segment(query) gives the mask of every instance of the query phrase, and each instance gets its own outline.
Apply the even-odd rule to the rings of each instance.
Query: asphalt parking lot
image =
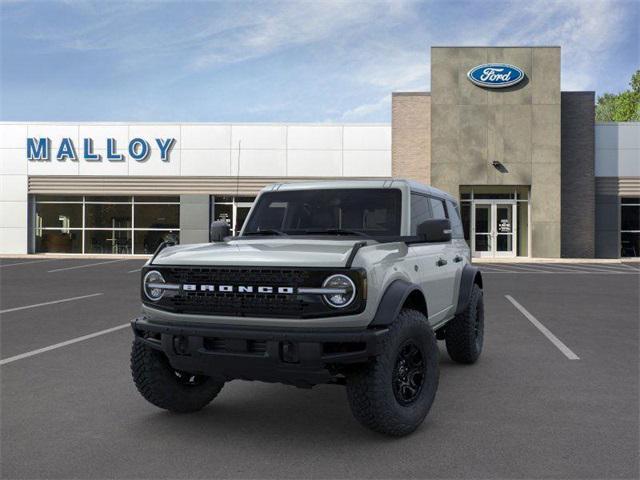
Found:
[[[202,412],[183,416],[166,413],[145,402],[135,389],[129,371],[130,330],[126,324],[138,311],[140,260],[52,259],[1,259],[0,268],[1,478],[566,478],[639,478],[639,326],[640,264],[484,264],[486,318],[485,349],[479,362],[471,367],[452,363],[441,347],[441,379],[435,403],[423,426],[411,436],[393,440],[365,430],[351,416],[343,387],[321,386],[308,391],[287,386],[235,381],[225,386],[220,396]]]

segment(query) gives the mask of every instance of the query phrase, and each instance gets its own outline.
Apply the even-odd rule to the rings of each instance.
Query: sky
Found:
[[[597,94],[626,90],[631,74],[640,67],[639,38],[640,0],[382,1],[299,0],[295,1],[164,1],[108,2],[35,0],[29,1],[0,0],[0,121],[315,122],[390,122],[390,92],[430,90],[430,46],[558,45],[562,47],[562,90],[595,90]]]

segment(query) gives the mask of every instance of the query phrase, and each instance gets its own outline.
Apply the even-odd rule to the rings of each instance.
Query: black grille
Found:
[[[151,306],[181,313],[258,317],[307,318],[315,316],[351,314],[364,307],[362,292],[362,275],[359,270],[335,269],[262,268],[218,267],[152,267],[161,272],[167,283],[203,285],[211,285],[281,287],[321,287],[324,280],[331,274],[342,273],[349,275],[358,287],[358,295],[352,305],[339,311],[327,306],[319,295],[194,291],[181,290],[175,293],[168,293],[158,302],[150,303],[143,295],[143,299]]]

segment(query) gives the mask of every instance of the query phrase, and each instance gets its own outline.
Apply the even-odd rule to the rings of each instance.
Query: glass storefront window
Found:
[[[179,205],[147,204],[141,204],[135,203],[134,208],[135,228],[164,229],[179,229]]]
[[[85,228],[131,228],[131,204],[93,204],[87,203],[85,207]]]
[[[640,197],[622,197],[620,200],[621,240],[621,257],[640,257]]]
[[[59,228],[63,230],[68,230],[74,228],[82,228],[82,203],[65,203],[61,204],[49,203],[36,204],[36,228]]]
[[[640,205],[624,205],[624,203],[621,207],[621,230],[626,231],[630,230],[634,231],[636,230],[640,231]]]
[[[84,201],[88,202],[113,203],[131,203],[133,197],[129,196],[86,196]]]
[[[621,257],[640,257],[640,232],[621,232]]]
[[[180,200],[180,196],[156,196],[151,195],[147,196],[134,196],[134,203],[175,203],[179,204]]]
[[[154,252],[160,242],[170,239],[175,241],[179,238],[180,214],[179,196],[136,196],[100,196],[40,195],[35,198],[35,212],[34,223],[35,243],[34,248],[36,252],[67,253],[130,254],[134,253],[149,254]]]
[[[159,231],[156,230],[152,231],[135,231],[134,236],[134,254],[153,254],[160,244],[165,241],[172,241],[179,244],[179,232],[175,231]]]
[[[40,229],[36,229],[35,242],[35,253],[41,253],[45,252],[52,253],[82,253],[82,230],[64,230],[54,229],[48,230]]]
[[[131,248],[131,230],[85,230],[85,253],[108,254],[128,254],[132,253]]]

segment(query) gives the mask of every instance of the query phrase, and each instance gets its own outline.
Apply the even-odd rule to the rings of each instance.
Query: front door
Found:
[[[473,202],[472,219],[472,251],[474,257],[513,257],[517,254],[515,248],[516,242],[516,203],[508,201],[492,201]]]

